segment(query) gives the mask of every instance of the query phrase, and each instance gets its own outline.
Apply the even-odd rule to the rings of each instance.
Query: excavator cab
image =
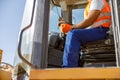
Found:
[[[61,34],[58,28],[57,23],[59,18],[61,17],[65,18],[63,19],[71,24],[73,24],[79,22],[78,17],[74,16],[74,14],[75,14],[79,15],[79,14],[83,13],[85,7],[88,2],[88,0],[26,0],[26,4],[22,23],[19,38],[18,51],[15,58],[15,66],[14,70],[13,77],[14,78],[18,80],[27,80],[29,79],[30,71],[33,69],[40,69],[43,73],[42,69],[56,69],[61,68],[59,69],[63,70],[61,67],[62,63],[62,59],[64,46],[65,39]],[[86,68],[87,67],[104,67],[102,68],[109,67],[118,67],[120,64],[120,60],[119,62],[120,57],[120,53],[119,48],[120,47],[119,42],[120,37],[119,32],[119,14],[118,10],[119,10],[120,1],[118,0],[108,0],[111,6],[112,14],[112,23],[111,28],[108,32],[108,36],[104,40],[100,40],[95,42],[90,42],[86,44],[82,45],[81,49],[82,51],[80,59],[82,60],[82,67]],[[56,27],[55,31],[50,30],[54,27],[55,29]],[[74,68],[69,70],[74,71]],[[54,23],[57,26],[53,26]],[[44,79],[45,79],[45,77],[43,78],[42,76],[40,77]],[[83,18],[83,14],[82,16],[79,17]],[[53,14],[53,17],[50,16]],[[58,17],[56,19],[55,15],[56,16]],[[34,74],[34,70],[33,72],[33,76]],[[32,79],[30,80],[34,80],[36,79]],[[80,68],[81,70],[81,67],[77,67]],[[54,20],[55,22],[52,21]],[[31,74],[32,76],[32,71]]]
[[[82,53],[80,53],[81,57],[80,57],[81,59],[80,66],[87,67],[103,67],[112,66],[116,66],[115,53],[114,41],[113,37],[112,28],[109,28],[111,29],[107,32],[107,36],[106,39],[103,40],[99,40],[94,42],[89,42],[81,46]],[[74,12],[75,10],[78,11],[78,14],[82,13],[83,14],[84,14],[83,11],[85,7],[86,3],[87,5],[87,0],[81,1],[82,0],[73,1],[73,0],[69,2],[69,1],[52,0],[52,4],[54,5],[61,6],[61,11],[59,11],[59,10],[56,6],[56,10],[57,8],[56,15],[57,13],[59,17],[62,15],[65,20],[66,21],[70,23],[70,24],[74,24],[76,19],[82,19],[83,17],[83,15],[81,15],[78,17],[75,16]],[[51,44],[56,40],[56,41],[53,45],[55,46],[51,47],[54,49],[48,49],[49,53],[48,51],[48,57],[50,58],[48,58],[50,62],[48,62],[48,66],[49,64],[52,65],[57,66],[62,64],[62,60],[60,59],[62,59],[63,51],[61,53],[61,50],[65,49],[64,48],[64,46],[65,38],[63,37],[59,37],[59,34],[54,35],[55,33],[51,32],[54,33],[49,35],[52,37],[49,37],[51,41],[48,43]],[[57,53],[57,56],[54,56],[58,58],[56,59],[52,57],[55,57],[50,55],[56,55]],[[57,12],[61,12],[61,14],[59,13]],[[67,6],[64,5],[66,4]],[[62,49],[60,50],[58,49]],[[75,3],[77,4],[74,4]],[[80,23],[80,20],[79,21]],[[55,38],[57,39],[54,39]],[[57,51],[59,52],[56,52]]]

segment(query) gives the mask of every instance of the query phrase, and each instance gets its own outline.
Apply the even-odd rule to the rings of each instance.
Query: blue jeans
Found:
[[[79,63],[78,65],[79,62],[80,46],[85,43],[92,41],[94,41],[106,38],[106,31],[108,31],[108,28],[100,27],[96,27],[98,28],[83,29],[76,29],[69,31],[66,37],[66,41],[64,50],[63,61],[63,65],[61,66],[66,67],[78,67]]]

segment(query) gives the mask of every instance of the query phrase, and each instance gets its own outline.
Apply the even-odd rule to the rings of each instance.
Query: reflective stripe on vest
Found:
[[[101,13],[98,18],[100,18],[106,16],[111,16],[111,12],[103,12],[105,13]]]
[[[90,26],[93,27],[97,27],[103,24],[110,22],[111,24],[111,20],[107,19],[103,20],[96,22],[92,25]]]

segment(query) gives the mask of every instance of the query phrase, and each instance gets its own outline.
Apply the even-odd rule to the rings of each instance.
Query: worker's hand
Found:
[[[59,18],[58,27],[62,26],[60,25],[66,22],[64,20],[63,18]]]
[[[72,30],[72,25],[65,23],[61,23],[63,24],[60,24],[59,28],[61,32],[65,34],[69,31]]]
[[[65,22],[63,18],[59,18],[58,26],[59,26],[60,31],[64,34],[65,34],[69,31],[72,30],[72,24],[70,24],[66,22]]]

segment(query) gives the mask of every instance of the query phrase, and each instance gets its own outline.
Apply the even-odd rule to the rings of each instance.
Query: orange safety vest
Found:
[[[103,8],[100,12],[101,12],[99,16],[94,22],[91,26],[91,27],[95,27],[102,26],[108,28],[110,27],[111,23],[111,10],[109,4],[105,1],[107,0],[103,0],[104,4],[105,4]],[[87,5],[85,10],[84,13],[84,17],[85,19],[88,15],[90,10],[89,11],[92,0],[87,0],[89,1],[88,5]]]

